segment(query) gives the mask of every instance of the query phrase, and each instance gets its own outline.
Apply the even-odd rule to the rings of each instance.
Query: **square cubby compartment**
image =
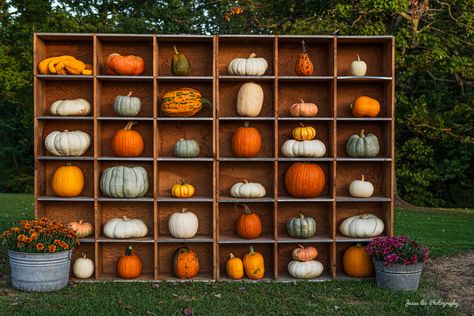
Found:
[[[290,110],[291,105],[302,102],[302,100],[307,103],[315,103],[318,108],[318,113],[315,119],[326,118],[330,118],[334,116],[333,105],[333,81],[302,82],[286,81],[279,83],[278,92],[278,117],[291,117]]]
[[[277,234],[279,242],[292,242],[290,243],[313,242],[330,242],[332,237],[332,203],[307,203],[303,202],[293,203],[280,202],[278,205],[277,220]],[[316,223],[316,235],[307,239],[300,239],[292,237],[288,234],[287,223],[290,219],[299,217],[301,215],[313,218]]]
[[[47,150],[45,144],[45,140],[49,134],[53,132],[76,131],[81,131],[88,134],[90,138],[90,144],[87,150],[80,157],[84,159],[88,157],[92,159],[94,155],[93,151],[94,149],[94,140],[93,121],[69,120],[40,120],[38,126],[38,136],[40,140],[37,144],[38,148],[37,149],[38,156],[42,156],[57,157],[60,159],[60,157],[54,155]],[[67,160],[67,156],[60,156]],[[71,157],[73,159],[77,157]]]
[[[200,92],[203,98],[207,100],[210,104],[203,102],[201,110],[191,118],[213,118],[213,107],[215,106],[213,103],[213,91],[212,82],[208,82],[198,81],[200,82],[186,80],[186,77],[184,77],[178,81],[158,81],[158,118],[164,120],[169,119],[173,120],[173,118],[165,115],[161,109],[162,97],[165,93],[180,89],[181,88],[191,88],[196,90]]]
[[[122,129],[127,125],[128,121],[103,121],[99,123],[97,135],[101,138],[98,141],[100,142],[98,147],[100,151],[99,151],[98,155],[102,157],[114,157],[121,158],[114,155],[112,144],[113,138],[116,132]],[[137,132],[142,136],[144,144],[144,148],[143,152],[140,156],[140,158],[153,158],[153,149],[154,139],[153,126],[153,122],[143,121],[134,121],[135,123],[131,128]],[[137,157],[129,157],[132,158],[139,158]]]
[[[248,58],[253,53],[257,55],[255,56],[265,58],[269,66],[263,76],[272,76],[274,73],[274,36],[262,37],[254,37],[246,35],[244,36],[224,36],[219,36],[218,72],[220,76],[225,76],[230,75],[228,72],[228,65],[234,58]]]
[[[77,259],[82,258],[83,254],[85,254],[87,258],[92,260],[94,263],[94,273],[89,278],[85,279],[76,279],[81,281],[88,280],[90,281],[95,280],[95,244],[92,242],[82,242],[77,250],[73,255],[71,262],[70,276],[74,278],[74,276],[72,267]]]
[[[219,242],[246,243],[271,243],[274,239],[274,227],[273,223],[274,213],[274,208],[272,203],[253,203],[245,204],[251,212],[259,216],[262,226],[262,233],[257,239],[244,239],[238,236],[236,230],[236,224],[239,218],[244,212],[244,206],[239,203],[221,203],[219,206]]]
[[[381,122],[368,121],[366,122],[349,122],[346,121],[337,123],[337,158],[352,158],[355,160],[363,160],[368,158],[360,158],[350,157],[347,152],[346,148],[349,138],[353,135],[361,135],[361,131],[363,130],[365,136],[372,134],[377,137],[379,145],[379,153],[373,158],[391,158],[391,145],[392,139],[390,123],[385,121]]]
[[[213,158],[213,125],[211,121],[160,121],[158,124],[158,153],[159,159],[164,158],[174,158],[182,160],[187,158],[179,158],[174,155],[174,146],[180,139],[191,140],[195,140],[199,145],[199,149],[200,149],[198,158]]]
[[[259,253],[263,256],[264,260],[264,277],[258,280],[256,279],[249,279],[245,274],[242,280],[245,281],[269,281],[274,279],[274,243],[259,243],[257,244],[219,244],[219,279],[222,281],[234,281],[227,276],[226,269],[226,261],[228,260],[231,253],[236,257],[242,259],[249,251],[250,246],[252,246],[255,252]]]
[[[125,242],[101,242],[98,246],[98,253],[100,258],[96,273],[98,275],[98,279],[103,281],[110,280],[121,280],[117,274],[116,266],[117,262],[121,255],[124,255],[129,243]],[[142,263],[142,274],[134,280],[154,280],[154,246],[152,242],[149,243],[133,243],[134,252],[140,259]],[[123,280],[126,281],[130,281],[129,279]]]
[[[67,202],[61,202],[57,201],[53,202],[47,202],[37,201],[37,218],[45,217],[65,223],[76,222],[83,221],[92,224],[94,227],[94,206],[93,202],[77,202],[73,203]],[[94,234],[88,238],[94,239]]]
[[[219,117],[240,117],[237,111],[237,98],[240,88],[247,82],[231,81],[223,81],[219,83]],[[274,117],[274,95],[273,82],[253,80],[252,83],[260,85],[263,90],[264,95],[262,108],[260,113],[257,117]],[[252,117],[249,117],[250,120],[256,118]]]
[[[46,196],[49,197],[60,198],[54,194],[52,188],[52,179],[55,172],[58,168],[68,165],[76,166],[81,169],[84,179],[84,187],[82,192],[79,198],[88,198],[92,199],[94,194],[94,165],[92,161],[61,161],[48,160],[39,162],[37,167],[38,173],[37,179],[38,187],[38,196],[42,197]]]
[[[190,279],[180,279],[175,276],[173,266],[173,260],[175,253],[179,248],[186,247],[195,252],[199,261],[199,272],[197,276],[191,279],[192,280],[209,280],[214,278],[214,265],[213,243],[160,243],[158,246],[158,279],[163,280],[188,280]]]
[[[232,139],[235,132],[239,127],[247,126],[256,128],[260,134],[262,141],[261,148],[257,157],[251,158],[241,158],[244,160],[250,160],[256,158],[274,158],[274,123],[271,121],[252,121],[238,120],[234,121],[219,121],[219,158],[239,158],[234,155],[232,148]]]
[[[245,198],[236,198],[230,197],[230,189],[235,183],[247,181],[259,183],[263,185],[266,191],[266,195],[263,199],[265,201],[272,201],[274,197],[274,162],[244,162],[246,161],[224,162],[220,161],[219,164],[219,198],[221,202],[258,202],[263,200],[261,199]]]
[[[351,106],[358,97],[365,96],[375,99],[380,103],[380,111],[376,118],[379,119],[387,119],[391,118],[392,110],[391,106],[392,102],[391,95],[392,97],[391,82],[370,82],[358,81],[346,82],[342,81],[337,83],[337,114],[338,118],[355,118],[352,114]]]
[[[335,266],[336,272],[336,278],[339,280],[348,280],[373,279],[375,276],[375,274],[366,278],[358,278],[352,277],[347,275],[344,269],[343,262],[343,258],[345,253],[350,247],[355,246],[359,243],[353,242],[337,242],[336,245],[336,268]],[[361,242],[360,244],[364,247],[369,243],[367,242]]]
[[[125,202],[116,201],[108,201],[106,202],[100,202],[98,209],[98,220],[100,224],[98,230],[100,233],[100,241],[119,242],[123,239],[116,239],[105,237],[103,230],[105,224],[112,219],[117,218],[140,219],[146,224],[148,231],[147,235],[144,237],[130,239],[134,242],[152,242],[154,238],[154,208],[153,203],[133,203],[129,201]]]
[[[175,162],[167,161],[158,163],[158,200],[165,201],[177,201],[181,202],[190,201],[213,201],[213,162],[179,161]],[[176,184],[180,184],[182,180],[194,186],[195,190],[194,196],[190,198],[176,198],[171,196],[171,188]]]
[[[94,112],[93,106],[94,100],[94,95],[93,82],[86,80],[37,80],[38,87],[36,89],[37,105],[38,103],[37,114],[39,116],[48,116],[53,115],[50,110],[51,106],[55,101],[62,100],[70,100],[80,98],[85,99],[91,106],[91,113],[87,116],[83,116],[82,118],[92,117]]]
[[[213,36],[203,36],[181,37],[177,36],[157,35],[158,49],[158,77],[174,76],[171,72],[171,66],[174,53],[174,45],[180,54],[184,54],[190,65],[191,71],[189,76],[213,76]]]
[[[304,40],[310,60],[312,61],[314,69],[313,76],[334,76],[333,57],[334,53],[333,36],[316,37],[310,36],[301,37],[293,36],[278,36],[278,52],[279,72],[279,76],[296,76],[295,67],[302,49],[302,41]]]
[[[315,278],[311,279],[297,279],[290,275],[288,271],[288,266],[290,262],[294,260],[292,257],[292,251],[297,248],[299,244],[289,243],[282,243],[278,242],[278,280],[283,281],[309,280],[312,281],[326,281],[331,279],[332,271],[332,261],[333,247],[331,242],[325,243],[321,243],[307,242],[299,243],[304,247],[315,247],[318,252],[318,256],[313,260],[319,261],[323,267],[323,271],[321,275]]]
[[[114,103],[117,96],[126,96],[130,94],[132,95],[130,96],[139,98],[141,105],[141,109],[136,118],[153,118],[153,83],[145,81],[114,81],[105,79],[101,79],[98,86],[99,98],[99,117],[109,117],[122,118],[114,111]],[[134,120],[134,117],[129,118]]]
[[[392,54],[392,38],[368,38],[364,39],[360,38],[344,38],[342,37],[337,39],[337,68],[338,76],[351,76],[350,67],[352,61],[357,60],[357,55],[359,55],[360,59],[366,62],[367,66],[367,71],[366,76],[391,76]]]
[[[332,129],[333,125],[332,121],[314,121],[304,120],[300,121],[294,120],[289,121],[280,121],[278,124],[278,149],[279,157],[284,157],[281,150],[282,146],[287,140],[294,139],[292,135],[293,129],[300,127],[302,123],[304,126],[313,127],[316,131],[316,135],[315,139],[321,141],[325,145],[326,151],[325,155],[321,158],[329,158],[333,156],[332,139]]]
[[[109,75],[105,73],[104,64],[108,55],[115,53],[120,54],[124,56],[133,55],[141,57],[144,61],[144,72],[140,76],[153,76],[153,36],[151,35],[140,36],[108,35],[98,35],[97,52],[97,60],[99,68],[99,75]]]
[[[191,203],[183,201],[174,203],[170,202],[158,202],[158,212],[159,216],[158,221],[158,242],[198,242],[200,241],[213,242],[213,204],[208,202],[206,203]],[[198,231],[195,237],[188,239],[178,239],[171,236],[168,222],[171,215],[182,212],[184,210],[194,213],[198,219]]]

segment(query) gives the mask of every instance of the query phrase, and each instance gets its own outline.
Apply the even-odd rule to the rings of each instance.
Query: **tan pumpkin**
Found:
[[[374,267],[370,255],[368,255],[363,246],[359,242],[357,245],[349,247],[345,252],[343,258],[343,266],[345,273],[349,276],[359,278],[363,278],[372,276],[374,272]]]
[[[73,221],[73,222],[68,223],[68,227],[74,230],[78,238],[83,238],[88,237],[92,235],[94,231],[93,229],[93,225],[91,223],[85,222],[81,219],[77,222]]]
[[[259,115],[262,109],[264,98],[264,92],[262,87],[258,84],[251,82],[249,82],[242,85],[239,90],[237,98],[237,103],[236,108],[239,115],[242,116],[255,117]]]
[[[297,245],[299,246],[293,250],[292,253],[292,257],[294,260],[301,261],[310,261],[316,259],[318,255],[318,251],[315,247],[309,246],[311,247],[305,247],[301,245]]]
[[[302,98],[300,103],[296,103],[291,105],[289,111],[290,111],[290,115],[294,117],[315,117],[318,113],[318,106],[314,103],[310,103],[304,102]]]

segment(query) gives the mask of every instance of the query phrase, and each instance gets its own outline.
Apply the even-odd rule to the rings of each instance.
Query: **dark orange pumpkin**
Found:
[[[356,246],[352,246],[347,249],[344,254],[343,259],[343,267],[346,274],[352,277],[361,278],[369,277],[374,274],[374,269],[372,261],[370,255],[368,255],[363,246],[359,242]]]
[[[319,196],[323,190],[325,185],[325,173],[319,165],[310,163],[294,163],[287,171],[285,177],[285,185],[288,192],[291,196],[301,198],[310,198]]]
[[[295,67],[295,71],[297,75],[302,76],[311,76],[313,73],[314,68],[307,51],[307,47],[303,39],[302,44],[302,51],[299,57]]]
[[[117,262],[116,267],[117,274],[120,278],[127,279],[132,279],[136,278],[140,276],[142,272],[142,263],[140,258],[134,253],[132,245],[128,245],[126,249],[125,255],[121,255]]]
[[[129,122],[124,128],[117,131],[114,136],[112,140],[112,148],[115,156],[122,157],[135,157],[139,156],[143,153],[144,147],[144,142],[142,137],[140,133],[136,131],[131,129],[136,122]]]
[[[238,236],[245,239],[253,239],[257,238],[261,235],[262,231],[262,224],[260,218],[257,214],[251,212],[247,205],[243,204],[235,204],[236,211],[238,205],[244,206],[244,213],[240,215],[240,216],[236,223],[236,231]]]
[[[232,139],[232,150],[235,156],[244,158],[255,157],[259,154],[262,144],[262,138],[258,130],[254,127],[249,127],[249,122],[245,122],[244,127],[238,127],[234,133]]]
[[[114,53],[107,56],[104,66],[106,74],[113,75],[126,75],[130,76],[135,75],[141,75],[144,71],[144,61],[142,57],[133,55],[124,56]]]
[[[365,96],[359,96],[350,106],[351,110],[352,108],[352,113],[354,117],[375,117],[379,114],[380,110],[380,103],[375,99]]]
[[[176,277],[185,279],[192,278],[198,275],[200,267],[198,258],[197,254],[193,251],[186,247],[183,247],[176,250],[174,255],[173,266],[174,273]]]

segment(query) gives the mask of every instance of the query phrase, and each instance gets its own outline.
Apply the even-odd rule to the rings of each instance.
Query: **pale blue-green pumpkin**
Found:
[[[377,156],[380,150],[378,139],[374,134],[370,134],[366,135],[363,133],[366,132],[362,129],[359,135],[355,134],[350,137],[348,141],[346,146],[346,150],[349,156],[353,157],[362,158],[373,157]]]
[[[199,156],[200,148],[198,142],[194,140],[190,140],[180,139],[174,146],[174,152],[175,156],[182,158],[192,158],[197,157]]]
[[[134,198],[143,197],[148,192],[149,184],[147,172],[142,166],[114,166],[108,168],[103,171],[100,182],[100,188],[103,194],[110,197],[119,198]]]
[[[288,233],[291,237],[296,238],[306,239],[311,237],[316,234],[316,222],[314,218],[310,217],[306,217],[302,214],[299,214],[299,216],[294,218],[290,218],[287,222],[287,229]]]
[[[120,95],[115,98],[114,105],[114,110],[119,116],[126,117],[132,117],[137,116],[141,109],[141,102],[139,98],[131,96],[133,92],[129,92],[127,96],[122,96]]]

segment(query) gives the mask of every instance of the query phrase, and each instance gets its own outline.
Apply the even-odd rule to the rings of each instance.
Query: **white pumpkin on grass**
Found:
[[[81,257],[75,260],[75,261],[73,265],[73,273],[75,277],[81,279],[85,279],[89,278],[93,275],[94,271],[94,263],[91,259],[87,258],[86,254],[84,252]]]
[[[132,117],[137,116],[141,109],[141,102],[139,98],[137,97],[132,96],[132,92],[130,92],[125,96],[120,96],[122,95],[116,96],[116,97],[114,101],[114,110],[117,115],[124,117]]]
[[[300,261],[292,260],[288,265],[288,271],[291,276],[298,279],[310,279],[315,278],[321,275],[324,269],[323,265],[319,261],[315,260],[307,261]]]
[[[372,196],[374,191],[374,187],[372,183],[368,181],[366,181],[364,175],[362,175],[360,180],[355,180],[350,183],[349,188],[349,192],[352,197],[361,198],[367,198]]]
[[[262,87],[258,84],[251,82],[242,85],[239,90],[237,98],[237,106],[236,106],[238,114],[242,116],[255,117],[259,115],[262,109],[264,98],[264,92]]]
[[[268,63],[264,58],[260,57],[256,57],[256,53],[251,53],[248,58],[236,58],[231,61],[228,65],[228,73],[232,75],[251,76],[260,76],[264,74],[268,67]]]
[[[263,185],[259,183],[248,182],[247,180],[244,180],[244,182],[240,182],[236,183],[232,186],[230,190],[230,194],[232,197],[241,198],[261,198],[265,196],[266,195],[266,191]]]
[[[58,100],[53,103],[50,108],[51,115],[66,116],[84,116],[90,114],[91,110],[91,105],[87,100],[80,98],[76,99],[66,100]]]
[[[197,216],[193,212],[189,211],[185,208],[180,212],[173,213],[170,217],[168,221],[168,225],[170,233],[174,238],[183,238],[181,239],[193,238],[196,234],[198,230],[199,222]]]
[[[146,236],[148,232],[148,229],[144,221],[140,219],[129,219],[126,215],[121,218],[113,218],[108,221],[104,226],[103,230],[106,237],[114,239],[140,238]]]
[[[299,157],[316,158],[324,156],[326,152],[326,148],[323,142],[319,140],[312,140],[298,141],[294,139],[287,140],[282,146],[281,151],[283,156],[292,158]]]
[[[82,156],[88,149],[91,143],[91,138],[88,134],[84,132],[79,130],[73,131],[64,130],[63,132],[58,131],[54,131],[47,135],[44,142],[46,147],[47,151],[56,156]]]
[[[339,229],[342,234],[349,237],[359,238],[363,238],[374,237],[380,235],[384,230],[384,223],[381,219],[376,216],[372,214],[361,214],[363,215],[358,215],[347,218],[341,223]]]

